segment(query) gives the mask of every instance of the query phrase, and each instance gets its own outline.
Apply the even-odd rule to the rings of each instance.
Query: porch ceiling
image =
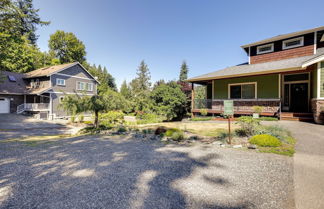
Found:
[[[317,59],[319,57],[324,55],[324,48],[322,48],[317,50],[317,53],[314,55],[294,58],[290,59],[286,59],[277,61],[263,63],[239,65],[230,67],[210,73],[195,77],[191,78],[185,81],[190,82],[205,81],[215,79],[229,78],[242,76],[257,75],[271,73],[285,72],[288,71],[303,70],[303,67],[305,67],[305,63],[307,63],[311,60]]]

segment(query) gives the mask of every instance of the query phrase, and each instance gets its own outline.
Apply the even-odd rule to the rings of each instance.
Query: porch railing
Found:
[[[243,113],[252,113],[253,111],[253,106],[261,106],[262,108],[262,112],[267,113],[279,113],[280,109],[281,103],[280,99],[233,99],[234,105],[234,112]],[[220,113],[224,111],[224,100],[226,100],[227,99],[222,100],[216,99],[217,100],[205,99],[195,99],[193,109],[197,110],[202,109],[207,109],[211,110],[215,112],[220,112]]]
[[[49,103],[25,103],[23,104],[22,104],[18,106],[17,107],[17,112],[18,114],[23,112],[26,111],[48,111],[49,109]]]

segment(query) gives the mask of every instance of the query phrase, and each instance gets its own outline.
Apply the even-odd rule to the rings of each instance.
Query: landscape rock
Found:
[[[257,149],[257,145],[251,144],[249,144],[248,147],[248,149]]]
[[[244,146],[240,145],[233,145],[233,148],[242,148]]]

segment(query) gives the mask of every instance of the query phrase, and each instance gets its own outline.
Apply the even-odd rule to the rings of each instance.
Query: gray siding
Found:
[[[51,80],[52,88],[54,92],[77,93],[96,94],[97,92],[97,84],[95,80],[85,71],[78,65],[72,67],[62,71],[58,74],[54,74],[51,76]],[[92,83],[93,85],[93,90],[91,91],[85,91],[77,90],[77,84],[78,80],[79,82]],[[56,78],[60,78],[65,80],[65,86],[60,86],[56,85]],[[77,77],[72,77],[64,76],[67,75],[75,76]],[[66,74],[64,75],[60,75],[61,74]]]
[[[324,62],[321,62],[321,66],[320,75],[319,74],[320,78],[320,97],[324,97]]]

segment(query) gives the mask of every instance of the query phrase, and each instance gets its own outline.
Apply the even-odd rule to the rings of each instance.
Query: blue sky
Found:
[[[38,29],[39,38],[38,45],[42,51],[47,50],[49,36],[57,30],[72,32],[85,44],[87,53],[87,61],[91,63],[100,64],[107,67],[109,72],[116,78],[118,86],[125,80],[129,81],[134,78],[140,61],[144,59],[151,71],[152,81],[161,79],[170,80],[178,78],[180,65],[185,59],[189,66],[189,77],[195,76],[247,61],[247,56],[240,47],[241,45],[277,35],[320,26],[324,26],[324,1],[316,0],[299,1],[277,0],[273,1],[257,0],[223,0],[99,0],[34,0],[35,8],[40,8],[40,15],[43,20],[50,20],[52,24]]]

